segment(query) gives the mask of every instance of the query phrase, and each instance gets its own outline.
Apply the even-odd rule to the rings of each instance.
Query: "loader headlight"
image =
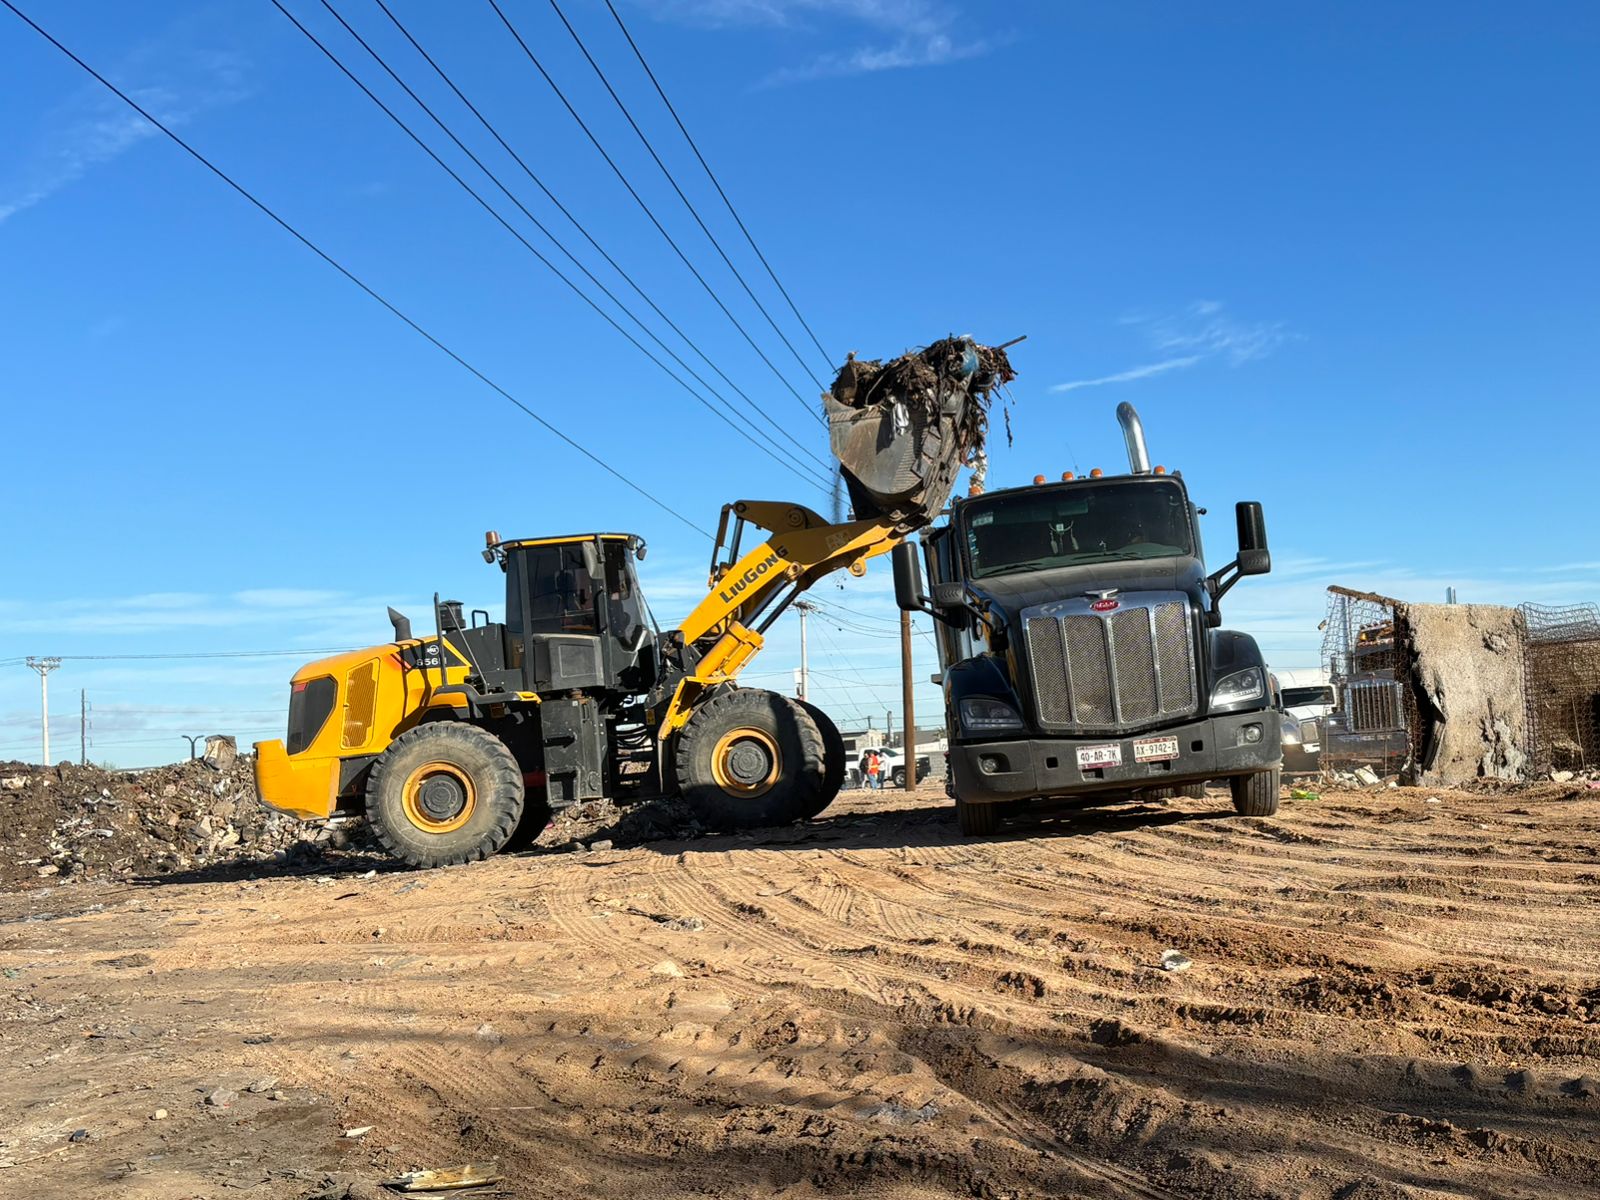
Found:
[[[1263,698],[1267,692],[1260,668],[1253,667],[1231,673],[1220,679],[1214,687],[1211,698],[1211,708],[1233,707]]]
[[[961,725],[966,732],[994,732],[1017,731],[1024,728],[1021,718],[1011,706],[999,700],[983,697],[970,697],[962,700],[959,707]]]

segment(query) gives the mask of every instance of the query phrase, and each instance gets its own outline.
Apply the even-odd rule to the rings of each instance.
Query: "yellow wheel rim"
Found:
[[[711,764],[713,776],[718,786],[727,793],[752,799],[765,794],[776,784],[782,769],[781,753],[773,737],[765,731],[751,727],[740,727],[723,734],[713,748]]]
[[[402,801],[404,814],[413,826],[427,834],[446,834],[464,827],[473,815],[476,805],[476,789],[470,776],[461,768],[451,763],[433,760],[414,769],[404,782]]]

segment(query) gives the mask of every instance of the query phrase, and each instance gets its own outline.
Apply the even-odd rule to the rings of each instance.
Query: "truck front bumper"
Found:
[[[334,757],[289,756],[282,740],[255,742],[255,777],[258,795],[266,805],[304,820],[322,819],[331,816],[335,809],[341,781],[341,759]]]
[[[994,803],[1017,800],[1088,796],[1096,792],[1165,787],[1262,771],[1281,764],[1279,713],[1273,709],[1214,716],[1179,726],[1119,737],[1058,737],[952,743],[949,750],[955,793],[965,803]],[[1157,736],[1177,739],[1178,757],[1160,762],[1137,762],[1133,742]],[[1089,769],[1078,766],[1078,749],[1120,743],[1122,764]]]

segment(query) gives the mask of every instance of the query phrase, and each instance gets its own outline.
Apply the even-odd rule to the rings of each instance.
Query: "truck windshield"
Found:
[[[963,522],[970,575],[973,579],[1005,573],[1118,560],[1193,555],[1194,545],[1188,506],[1182,488],[1173,481],[1140,481],[1004,494],[965,505]]]

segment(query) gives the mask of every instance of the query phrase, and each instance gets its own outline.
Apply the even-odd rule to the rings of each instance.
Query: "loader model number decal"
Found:
[[[736,579],[732,581],[717,594],[723,603],[733,603],[737,597],[763,576],[776,567],[780,560],[777,552],[772,552],[763,561],[748,569]]]

